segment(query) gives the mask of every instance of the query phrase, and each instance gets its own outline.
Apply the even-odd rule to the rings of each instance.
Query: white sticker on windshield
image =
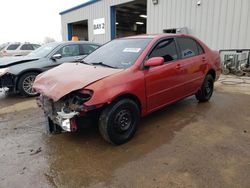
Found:
[[[122,51],[125,52],[136,53],[140,52],[141,48],[126,48]]]

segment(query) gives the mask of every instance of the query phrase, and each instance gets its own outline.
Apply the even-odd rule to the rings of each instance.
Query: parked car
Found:
[[[211,50],[202,42],[196,38],[189,35],[173,35],[164,34],[160,35],[149,35],[137,36],[119,39],[114,40],[104,45],[88,56],[80,63],[66,63],[38,76],[35,81],[34,87],[41,95],[38,103],[43,108],[47,118],[50,132],[57,132],[64,131],[73,132],[89,121],[97,119],[100,133],[105,140],[114,144],[123,144],[133,137],[136,131],[140,118],[145,116],[163,107],[190,96],[195,95],[198,101],[205,102],[209,100],[213,94],[214,82],[220,77],[220,60],[219,53]]]
[[[0,48],[0,57],[7,56],[23,56],[27,55],[31,52],[40,47],[42,45],[37,44],[25,43],[7,43],[7,44],[2,47],[4,48]]]
[[[32,88],[32,86],[36,76],[42,72],[66,62],[76,61],[74,60],[80,59],[89,54],[99,47],[100,45],[95,43],[85,42],[54,42],[43,46],[32,52],[29,55],[20,57],[6,57],[0,58],[0,88],[9,88],[9,92],[19,92],[25,96],[35,96],[38,94]]]

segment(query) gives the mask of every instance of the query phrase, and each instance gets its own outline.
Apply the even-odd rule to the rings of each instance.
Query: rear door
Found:
[[[153,111],[161,107],[171,103],[183,97],[182,86],[186,78],[182,75],[184,74],[180,64],[176,43],[174,38],[168,38],[158,42],[149,55],[148,58],[157,57],[163,57],[165,61],[164,65],[156,67],[151,67],[144,71],[146,88],[147,104],[148,113],[149,112]]]
[[[181,68],[182,66],[183,75],[181,76],[185,77],[183,85],[183,94],[188,95],[195,93],[200,87],[203,81],[204,76],[204,72],[206,68],[206,57],[203,49],[200,44],[193,39],[188,37],[177,37],[176,39],[179,49],[181,58],[180,62]]]

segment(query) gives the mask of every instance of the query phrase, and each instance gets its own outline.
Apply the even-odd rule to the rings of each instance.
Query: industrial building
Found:
[[[171,33],[186,33],[191,34],[199,38],[203,41],[210,47],[215,50],[228,49],[250,49],[250,0],[90,0],[90,1],[64,11],[60,13],[61,17],[62,33],[63,40],[71,40],[72,36],[76,36],[82,40],[87,40],[100,43],[104,43],[114,38],[140,34]]]

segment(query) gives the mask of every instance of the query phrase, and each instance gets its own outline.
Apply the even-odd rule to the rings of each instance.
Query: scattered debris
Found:
[[[40,147],[34,152],[29,154],[31,155],[35,155],[41,152],[42,150],[42,148]],[[30,149],[31,153],[33,150],[31,151]]]
[[[25,154],[25,152],[19,152],[16,154]]]

